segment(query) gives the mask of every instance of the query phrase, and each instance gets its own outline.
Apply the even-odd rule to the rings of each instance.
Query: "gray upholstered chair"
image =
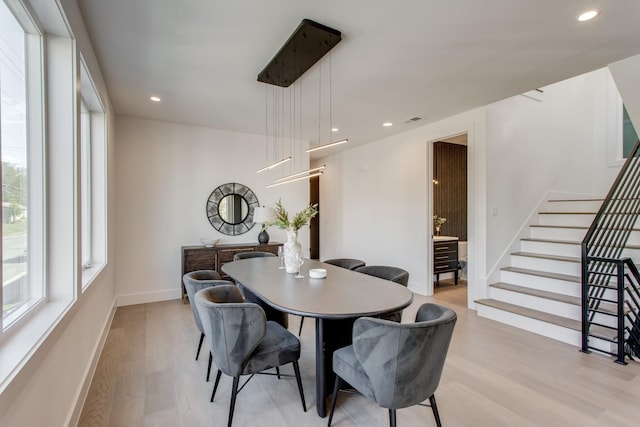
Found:
[[[361,260],[357,259],[347,258],[336,258],[334,259],[325,260],[324,263],[333,265],[351,270],[355,270],[355,269],[360,267],[365,266],[365,262]]]
[[[222,284],[231,284],[231,282],[224,280],[220,280],[221,276],[215,270],[196,270],[183,275],[183,283],[187,292],[188,297],[196,325],[200,333],[200,338],[195,359],[198,360],[203,341],[205,336],[204,331],[194,300],[194,296],[199,290]],[[206,379],[209,380],[212,361],[212,356],[210,352],[209,356],[208,367]]]
[[[239,289],[233,285],[224,285],[204,289],[196,294],[195,299],[208,341],[211,343],[213,356],[218,369],[211,400],[213,402],[222,372],[233,378],[232,392],[229,411],[228,426],[231,427],[240,376],[256,374],[268,369],[292,363],[304,412],[306,408],[298,362],[300,355],[300,342],[296,337],[276,322],[266,320],[265,314],[261,307],[253,303],[245,302]]]
[[[274,321],[282,325],[285,329],[288,328],[288,315],[272,307],[266,303],[254,293],[239,282],[235,281],[244,296],[245,299],[261,306],[265,312],[268,320]],[[277,255],[267,252],[253,251],[251,252],[243,252],[234,254],[234,261],[244,259],[258,257],[273,257]]]
[[[335,351],[333,357],[333,367],[336,378],[328,423],[329,427],[333,417],[337,396],[343,380],[365,396],[373,400],[381,407],[388,408],[391,427],[396,426],[396,409],[417,405],[428,398],[438,427],[441,425],[434,394],[438,386],[457,317],[453,310],[435,304],[425,303],[419,309],[414,323],[400,324],[380,319],[366,317],[355,320],[352,334],[353,344]]]
[[[408,286],[409,272],[401,268],[389,266],[372,265],[370,266],[365,266],[356,268],[355,271],[388,280],[398,283],[404,286]],[[380,318],[397,322],[401,322],[402,310],[397,311],[379,316]]]

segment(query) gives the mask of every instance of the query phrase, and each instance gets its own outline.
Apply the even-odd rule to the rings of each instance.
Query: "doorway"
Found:
[[[319,193],[319,185],[320,177],[318,176],[310,179],[309,194],[310,204],[318,204],[318,214],[310,220],[309,228],[310,232],[310,250],[309,248],[310,258],[315,260],[319,259],[320,251],[320,232],[319,228],[321,211],[319,203],[320,196]]]
[[[433,142],[433,160],[432,199],[434,225],[433,250],[434,293],[444,291],[466,285],[467,264],[468,260],[467,254],[468,194],[467,185],[468,181],[467,164],[467,133],[453,137],[441,139]]]

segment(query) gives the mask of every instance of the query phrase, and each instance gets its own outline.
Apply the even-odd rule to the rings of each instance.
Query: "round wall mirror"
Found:
[[[259,205],[257,198],[251,189],[239,183],[227,183],[216,188],[210,195],[208,199],[206,208],[208,220],[215,229],[220,232],[227,235],[239,235],[247,232],[254,226],[253,219],[253,209]]]
[[[234,225],[242,223],[246,218],[249,212],[248,205],[245,199],[241,196],[237,194],[230,194],[221,199],[218,205],[218,213],[224,222]]]

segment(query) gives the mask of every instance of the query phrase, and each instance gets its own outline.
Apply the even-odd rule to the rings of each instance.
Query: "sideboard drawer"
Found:
[[[213,247],[195,246],[182,246],[182,275],[189,272],[199,270],[213,270],[219,272],[222,278],[229,281],[231,279],[220,270],[225,263],[233,261],[234,255],[237,253],[257,251],[267,252],[277,254],[277,248],[282,244],[278,242],[264,244],[227,244],[217,245]],[[183,302],[187,302],[186,291],[182,282],[182,276],[181,277],[181,285]]]

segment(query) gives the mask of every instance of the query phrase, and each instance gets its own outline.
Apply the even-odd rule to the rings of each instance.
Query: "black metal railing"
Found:
[[[595,218],[582,243],[582,351],[587,352],[595,347],[590,345],[590,336],[617,343],[616,353],[597,349],[616,356],[616,362],[625,364],[625,355],[630,355],[626,350],[632,342],[628,341],[640,337],[640,330],[633,328],[637,323],[640,298],[638,292],[640,281],[637,268],[630,258],[623,258],[623,253],[640,214],[640,140],[633,148]],[[608,317],[616,317],[615,321],[606,321]]]

